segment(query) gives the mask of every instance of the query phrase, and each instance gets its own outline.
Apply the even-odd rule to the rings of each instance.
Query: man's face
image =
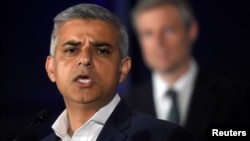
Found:
[[[116,92],[118,83],[124,80],[130,68],[130,58],[128,57],[121,59],[118,44],[118,29],[112,25],[104,21],[98,20],[92,20],[72,19],[60,25],[58,32],[58,40],[54,57],[48,56],[46,64],[46,69],[51,80],[56,83],[59,90],[63,96],[66,103],[78,103],[82,104],[95,103],[95,105],[102,106],[111,100]]]
[[[158,7],[149,9],[141,12],[137,15],[135,23],[137,29],[139,41],[140,41],[142,51],[145,62],[148,66],[148,67],[152,69],[160,72],[164,72],[173,71],[177,69],[182,65],[187,62],[190,56],[190,49],[191,45],[195,39],[196,35],[196,30],[193,23],[190,28],[191,29],[187,29],[184,24],[179,12],[174,6],[163,5]]]

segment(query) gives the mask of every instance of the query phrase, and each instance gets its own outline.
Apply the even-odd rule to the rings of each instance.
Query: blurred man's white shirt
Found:
[[[195,80],[197,76],[198,72],[198,68],[197,64],[194,59],[191,59],[189,63],[190,63],[190,65],[188,71],[177,80],[174,84],[172,88],[172,89],[176,91],[177,95],[177,99],[179,110],[180,121],[180,125],[185,125],[185,121],[187,117],[187,115],[190,99],[191,101],[191,95],[193,91]],[[161,77],[159,73],[155,72],[154,71],[152,75],[153,89],[153,95],[156,113],[157,118],[165,120],[169,120],[167,118],[169,114],[172,103],[172,102],[169,96],[167,96],[167,92],[170,88],[169,84]]]

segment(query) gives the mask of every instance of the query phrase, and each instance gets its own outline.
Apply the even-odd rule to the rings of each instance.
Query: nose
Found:
[[[164,40],[167,40],[163,37],[165,36],[161,33],[159,33],[155,35],[155,44],[159,47],[164,47]]]
[[[87,49],[85,49],[83,50],[79,53],[78,65],[77,63],[78,66],[93,67],[92,57],[91,52]]]

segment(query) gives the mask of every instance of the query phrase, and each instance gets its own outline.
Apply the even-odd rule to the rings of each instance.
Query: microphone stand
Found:
[[[38,125],[49,118],[51,116],[51,112],[47,109],[43,109],[45,110],[40,111],[36,119],[28,126],[27,126],[25,130],[22,130],[24,131],[20,133],[13,141],[22,141],[24,136],[28,134],[26,133],[29,133],[30,130],[34,128],[34,127]]]

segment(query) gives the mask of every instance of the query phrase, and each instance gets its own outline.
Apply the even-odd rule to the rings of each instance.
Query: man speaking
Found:
[[[46,70],[51,81],[55,82],[64,99],[66,108],[52,125],[53,133],[42,140],[45,141],[54,141],[58,140],[63,141],[106,141],[110,140],[115,141],[172,141],[191,140],[189,135],[180,127],[166,121],[158,120],[147,115],[135,112],[129,109],[117,93],[118,84],[122,82],[126,77],[130,69],[131,61],[127,54],[128,46],[128,38],[125,28],[116,16],[104,8],[93,4],[81,4],[71,7],[60,13],[55,17],[54,22],[55,22],[51,40],[50,53],[46,61]]]

